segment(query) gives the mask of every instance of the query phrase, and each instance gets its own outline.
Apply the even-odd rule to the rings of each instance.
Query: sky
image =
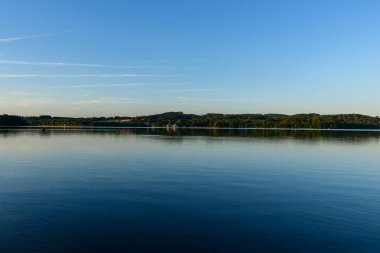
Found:
[[[286,114],[307,113],[333,114],[338,113],[356,113],[380,116],[380,0],[235,0],[194,0],[190,1],[168,0],[67,0],[63,1],[43,0],[0,0],[0,114],[74,116],[133,116],[175,111],[198,114],[213,113],[282,113]]]

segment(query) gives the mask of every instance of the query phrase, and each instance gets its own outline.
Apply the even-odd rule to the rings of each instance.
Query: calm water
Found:
[[[0,130],[0,252],[239,252],[380,252],[380,132],[259,131],[245,130],[181,130],[173,131],[161,130],[116,129],[112,130],[48,130],[44,133],[37,130]]]

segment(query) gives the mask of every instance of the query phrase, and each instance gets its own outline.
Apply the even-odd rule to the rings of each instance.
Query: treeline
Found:
[[[53,117],[49,115],[41,115],[43,116],[26,117],[24,118],[29,126],[61,126],[74,127],[97,126],[103,126],[112,125],[117,126],[121,125],[121,121],[126,117],[98,117],[82,118],[60,117]]]
[[[48,126],[74,126],[78,127],[89,126],[120,127],[200,127],[223,128],[303,128],[326,129],[380,129],[380,118],[357,114],[322,115],[316,114],[298,114],[294,115],[272,114],[215,114],[211,113],[203,115],[187,114],[180,112],[168,112],[165,113],[146,116],[128,117],[104,117],[82,118],[52,117],[48,115],[44,115],[36,117],[22,117],[5,115],[1,116],[0,125],[9,125]]]
[[[22,126],[27,125],[27,124],[26,120],[19,116],[10,115],[4,114],[5,115],[0,115],[0,126]]]
[[[329,129],[380,129],[380,118],[357,114],[322,115],[316,114],[301,114],[293,115],[271,114],[206,114],[201,116],[190,114],[184,114],[181,112],[171,112],[156,115],[140,117],[135,117],[132,122],[149,126],[167,126],[202,127],[227,128],[306,128]]]

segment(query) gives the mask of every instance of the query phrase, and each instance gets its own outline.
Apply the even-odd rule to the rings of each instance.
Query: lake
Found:
[[[380,131],[330,131],[175,129],[50,129],[43,131],[36,129],[0,129],[0,252],[241,252],[380,252]]]

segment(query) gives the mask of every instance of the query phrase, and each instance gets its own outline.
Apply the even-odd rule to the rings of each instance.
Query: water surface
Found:
[[[54,130],[4,129],[0,131],[0,252],[243,252],[380,252],[380,132],[317,131],[221,130],[122,129]]]

